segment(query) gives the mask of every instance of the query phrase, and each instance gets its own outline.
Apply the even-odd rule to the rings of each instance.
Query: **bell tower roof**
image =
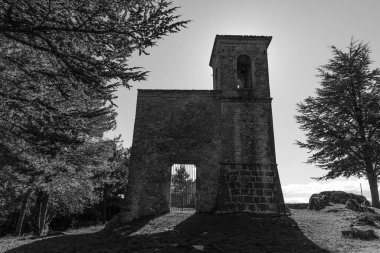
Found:
[[[225,42],[226,43],[231,42],[235,44],[237,43],[252,44],[250,43],[266,45],[267,48],[272,40],[272,36],[265,36],[245,35],[216,35],[215,40],[213,46],[212,53],[210,58],[209,65],[211,67],[213,67],[213,61],[217,53],[217,51],[221,42]]]

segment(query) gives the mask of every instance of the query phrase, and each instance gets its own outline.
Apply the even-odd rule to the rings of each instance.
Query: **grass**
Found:
[[[299,226],[303,234],[312,241],[322,248],[327,249],[332,252],[380,252],[380,240],[367,241],[363,241],[356,239],[343,238],[341,232],[343,230],[348,230],[352,221],[360,214],[358,213],[344,208],[344,205],[339,204],[335,204],[319,211],[304,209],[291,209],[292,215]],[[378,236],[380,236],[380,232],[379,228],[364,226],[359,228],[364,230],[373,229]],[[380,213],[380,209],[375,209],[376,213]]]
[[[0,252],[5,252],[10,249],[16,248],[25,244],[31,243],[33,241],[29,239],[32,236],[30,235],[24,235],[20,237],[9,236],[1,237],[0,240]]]
[[[335,205],[319,211],[308,210],[297,204],[297,209],[291,208],[291,216],[279,218],[246,214],[212,215],[175,212],[149,219],[143,219],[130,223],[122,225],[111,233],[101,232],[102,226],[91,227],[68,231],[63,235],[34,239],[29,236],[19,238],[7,237],[0,239],[0,252],[16,253],[27,252],[53,252],[57,253],[74,252],[200,252],[314,252],[377,252],[380,247],[380,240],[365,241],[343,238],[340,231],[348,229],[351,221],[356,217],[357,213],[346,209],[341,205]],[[379,236],[379,230],[375,229]]]
[[[6,252],[12,249],[16,249],[22,246],[41,241],[60,236],[69,235],[84,234],[95,233],[101,231],[104,227],[104,225],[96,225],[98,226],[81,227],[83,228],[74,229],[70,229],[66,231],[63,233],[57,233],[61,235],[57,235],[49,236],[39,238],[35,238],[32,234],[25,234],[19,237],[11,236],[0,237],[0,253],[5,252]]]
[[[70,229],[65,232],[65,234],[80,234],[93,233],[101,231],[104,227],[104,225],[94,225],[96,226],[91,226],[85,227],[74,229]]]

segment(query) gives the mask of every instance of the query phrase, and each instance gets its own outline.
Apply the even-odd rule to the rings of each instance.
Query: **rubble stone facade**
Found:
[[[213,68],[213,90],[139,90],[138,95],[131,158],[131,164],[127,196],[126,215],[128,220],[147,215],[156,215],[170,211],[170,195],[171,165],[176,164],[194,164],[197,169],[196,192],[196,212],[246,212],[280,214],[286,213],[275,156],[272,114],[268,72],[267,49],[272,37],[258,36],[223,36],[217,35],[214,44],[209,65]]]

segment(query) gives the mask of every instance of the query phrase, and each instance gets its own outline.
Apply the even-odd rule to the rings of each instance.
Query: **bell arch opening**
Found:
[[[251,60],[249,56],[245,55],[239,55],[237,59],[237,89],[251,89],[252,87],[252,77],[251,73],[252,71],[251,64]]]
[[[195,211],[196,207],[196,166],[193,164],[173,164],[171,167],[171,174],[170,197],[170,211]]]

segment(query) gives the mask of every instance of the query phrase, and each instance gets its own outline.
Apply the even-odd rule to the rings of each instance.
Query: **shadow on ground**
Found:
[[[264,218],[245,214],[217,215],[203,214],[194,214],[165,232],[155,232],[154,226],[150,229],[144,231],[144,226],[155,223],[146,219],[132,223],[113,233],[100,232],[91,234],[69,235],[42,240],[7,251],[8,253],[31,252],[203,252],[325,252],[329,252],[320,248],[302,234],[297,224],[293,219],[286,217],[279,219]],[[163,222],[160,226],[162,231]]]

